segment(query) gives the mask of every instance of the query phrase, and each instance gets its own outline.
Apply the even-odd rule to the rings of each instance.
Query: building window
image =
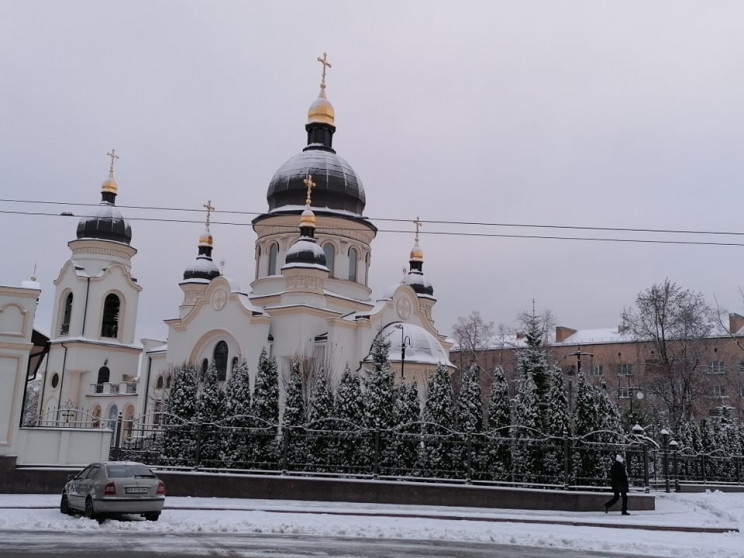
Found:
[[[202,361],[200,370],[199,375],[199,381],[203,381],[207,371],[208,367],[209,364],[208,359],[204,358]]]
[[[118,296],[114,294],[108,294],[104,303],[103,316],[101,330],[101,337],[114,338],[118,337],[118,329],[120,310],[120,300]]]
[[[590,367],[589,371],[589,375],[596,376],[602,376],[603,374],[603,365],[593,364]]]
[[[326,266],[330,272],[330,276],[333,277],[335,260],[335,251],[334,247],[332,243],[326,243],[323,247],[324,252],[326,261]]]
[[[73,294],[68,292],[64,305],[62,315],[63,315],[62,320],[60,327],[60,335],[68,335],[70,328],[71,315],[73,300]]]
[[[118,407],[113,404],[109,411],[108,416],[108,428],[115,430],[118,417]]]
[[[622,399],[630,399],[632,396],[632,388],[625,387],[621,387],[620,389],[619,387],[619,398]]]
[[[631,376],[633,373],[633,365],[628,363],[622,363],[617,365],[617,375],[622,376]]]
[[[225,341],[219,341],[215,347],[213,354],[213,358],[217,372],[217,377],[218,381],[224,381],[226,378],[228,355],[228,347]]]
[[[267,275],[269,276],[276,275],[277,271],[277,265],[278,253],[279,249],[278,244],[272,243],[269,249],[268,266]]]
[[[97,379],[97,384],[102,384],[106,383],[110,381],[110,369],[106,366],[104,366],[99,369]]]
[[[715,397],[721,397],[725,396],[725,386],[723,385],[714,385],[712,390],[712,395]]]
[[[709,366],[709,372],[712,374],[725,374],[725,366],[724,361],[712,361]]]
[[[348,279],[351,281],[357,281],[358,251],[353,247],[349,249],[348,256],[349,264]]]
[[[52,377],[50,382],[53,389],[57,388],[58,384],[59,386],[60,377],[58,373],[54,373]]]
[[[157,381],[156,388],[161,389],[164,387],[164,380],[163,375],[159,375]]]
[[[369,264],[370,256],[368,252],[365,256],[365,272],[364,283],[366,287],[368,283],[369,271]]]

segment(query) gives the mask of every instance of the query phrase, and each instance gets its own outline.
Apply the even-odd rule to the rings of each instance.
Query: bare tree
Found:
[[[461,366],[466,366],[473,363],[477,364],[482,368],[480,361],[480,352],[488,348],[494,343],[495,336],[493,322],[485,322],[478,311],[472,311],[467,317],[459,317],[456,324],[453,329],[453,335],[456,340],[460,350]]]
[[[647,382],[645,389],[658,400],[673,428],[692,417],[698,397],[704,393],[705,379],[701,364],[702,355],[715,324],[714,310],[705,302],[702,294],[683,289],[667,278],[661,283],[653,285],[637,296],[634,308],[628,308],[623,313],[622,319],[637,340],[650,342],[652,353],[646,362]]]

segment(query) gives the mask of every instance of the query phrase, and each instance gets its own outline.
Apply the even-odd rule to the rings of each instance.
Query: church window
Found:
[[[158,376],[156,388],[162,389],[164,386],[164,380],[163,375],[159,375],[161,376]]]
[[[349,267],[348,279],[351,281],[357,281],[357,275],[358,255],[357,248],[350,248],[348,253]]]
[[[326,265],[330,272],[330,276],[333,277],[334,271],[335,256],[335,252],[334,247],[332,243],[326,243],[323,247],[324,252],[326,261]]]
[[[113,406],[109,409],[108,418],[108,427],[115,430],[118,417],[118,407],[115,405],[111,405]]]
[[[70,327],[71,315],[73,299],[73,293],[68,293],[64,303],[62,320],[60,328],[60,335],[68,335]]]
[[[204,358],[202,361],[199,376],[199,380],[202,381],[206,375],[207,370],[209,364],[208,359]]]
[[[262,251],[260,246],[256,246],[256,260],[254,261],[259,262],[260,260]],[[258,279],[259,267],[259,265],[255,265],[255,279]]]
[[[51,378],[51,386],[54,390],[59,385],[60,377],[58,373],[55,373]]]
[[[120,300],[118,296],[114,294],[110,294],[105,297],[101,330],[101,337],[115,338],[118,337],[118,330],[120,311]]]
[[[103,366],[98,370],[97,384],[100,385],[106,383],[110,381],[110,371],[107,366]]]
[[[226,374],[228,355],[228,347],[226,341],[219,341],[215,347],[213,355],[215,366],[217,370],[217,377],[218,381],[224,381],[226,378]]]
[[[170,374],[166,376],[165,382],[165,386],[166,388],[170,388],[171,387],[171,383],[172,377]]]
[[[232,362],[231,368],[231,372],[235,371],[238,368],[239,364],[239,360],[237,356],[235,357],[233,357]]]
[[[366,287],[368,283],[369,271],[369,264],[370,256],[368,251],[365,257],[365,272],[364,283]]]
[[[268,270],[267,276],[276,275],[277,271],[278,246],[276,243],[272,243],[269,249]]]

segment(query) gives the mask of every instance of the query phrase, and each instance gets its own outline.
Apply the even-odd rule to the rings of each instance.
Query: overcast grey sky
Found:
[[[741,232],[744,122],[744,3],[737,1],[470,1],[278,2],[153,0],[120,2],[3,0],[0,4],[0,198],[97,204],[108,167],[107,150],[117,149],[118,205],[200,209],[209,198],[218,209],[251,212],[247,215],[215,214],[214,221],[243,222],[245,226],[213,225],[216,261],[247,290],[254,275],[252,217],[266,210],[266,188],[276,168],[304,147],[307,108],[317,95],[321,67],[315,58],[325,51],[333,65],[328,77],[328,96],[336,110],[335,148],[361,176],[367,195],[366,213],[382,230],[373,244],[371,282],[377,296],[399,280],[413,241],[413,225],[381,219],[423,220],[424,271],[439,298],[433,314],[439,329],[448,334],[457,318],[477,308],[485,319],[510,325],[536,300],[538,310],[551,309],[560,324],[576,328],[613,327],[639,291],[667,277],[734,311],[744,311],[741,295],[744,248],[443,235],[433,232],[744,242],[744,237],[658,234],[433,224],[438,221]],[[138,336],[166,337],[163,319],[177,316],[182,272],[195,256],[202,224],[132,220],[133,270],[141,285]],[[78,218],[1,214],[0,235],[5,244],[0,283],[18,285],[35,271],[43,289],[36,327],[48,333],[55,279],[69,252],[66,242],[74,238]],[[85,214],[90,208],[0,202],[0,210]],[[202,214],[121,209],[126,217],[204,220]]]

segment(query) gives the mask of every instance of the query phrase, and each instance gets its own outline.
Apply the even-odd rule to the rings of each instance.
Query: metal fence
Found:
[[[638,437],[621,437],[614,443],[597,441],[598,433],[581,437],[555,438],[532,432],[530,436],[514,436],[507,432],[468,433],[448,431],[426,423],[412,423],[396,429],[376,430],[334,421],[282,429],[275,425],[259,427],[239,427],[228,424],[204,424],[177,421],[173,424],[148,424],[119,418],[112,438],[111,458],[134,460],[158,466],[194,469],[213,469],[272,474],[329,475],[344,477],[459,481],[469,483],[568,488],[608,486],[607,472],[616,453],[624,455],[631,485],[635,490],[676,489],[681,482],[742,484],[744,457],[668,450]]]

